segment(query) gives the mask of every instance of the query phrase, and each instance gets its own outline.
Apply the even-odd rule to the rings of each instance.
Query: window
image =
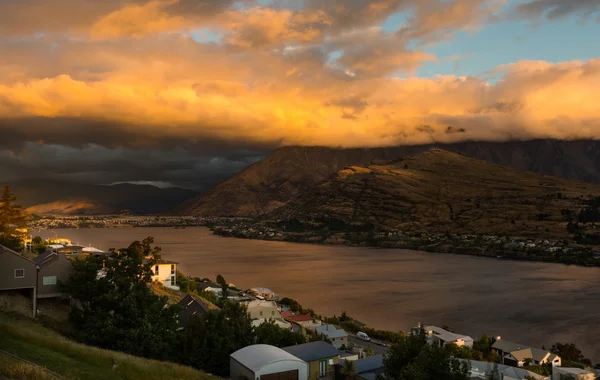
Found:
[[[153,274],[158,275],[159,273],[159,267],[157,264],[155,267],[155,273]]]
[[[57,283],[57,277],[55,276],[44,276],[43,279],[43,285],[56,285]]]
[[[263,316],[263,311],[260,311],[260,316]]]
[[[172,275],[175,274],[175,266],[173,263],[171,266],[171,273]]]
[[[327,373],[327,367],[326,362],[327,361],[323,360],[319,362],[319,377],[325,377]]]
[[[173,274],[171,277],[171,286],[175,286],[176,284],[176,278]]]
[[[274,310],[273,312],[272,310],[272,316],[276,315],[275,314]]]
[[[14,277],[17,278],[24,278],[25,276],[25,270],[23,269],[15,269],[14,273]]]

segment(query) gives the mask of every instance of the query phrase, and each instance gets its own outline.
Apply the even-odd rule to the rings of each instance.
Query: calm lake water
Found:
[[[325,315],[339,314],[342,310],[373,327],[392,330],[408,330],[419,322],[450,326],[456,331],[476,337],[483,333],[526,344],[549,348],[555,342],[573,342],[595,361],[600,361],[600,268],[587,268],[554,264],[522,262],[402,250],[300,244],[226,238],[213,235],[206,228],[113,228],[109,229],[66,229],[38,232],[42,237],[66,237],[82,245],[91,245],[101,249],[126,247],[132,241],[153,235],[156,244],[162,247],[164,258],[180,262],[179,269],[188,275],[213,278],[220,274],[240,288],[269,287],[282,296],[291,297]]]

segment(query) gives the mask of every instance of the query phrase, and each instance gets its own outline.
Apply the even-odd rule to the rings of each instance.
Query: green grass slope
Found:
[[[87,380],[116,379],[139,379],[150,380],[179,379],[212,380],[217,378],[191,368],[171,363],[145,359],[125,354],[83,345],[70,340],[50,330],[31,320],[21,317],[0,313],[0,350],[8,352],[20,358],[48,369],[66,379],[83,379]],[[56,377],[34,366],[20,361],[0,352],[0,379],[55,379]]]

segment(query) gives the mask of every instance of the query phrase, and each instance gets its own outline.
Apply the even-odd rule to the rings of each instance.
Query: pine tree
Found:
[[[18,249],[21,245],[21,236],[18,236],[16,229],[26,227],[26,216],[21,206],[16,204],[17,198],[8,186],[4,186],[4,190],[0,199],[0,244],[7,246],[13,249]]]

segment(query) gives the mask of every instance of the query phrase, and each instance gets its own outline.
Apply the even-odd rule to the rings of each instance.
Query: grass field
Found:
[[[74,342],[48,329],[33,321],[20,316],[9,315],[0,312],[0,349],[55,372],[66,379],[83,379],[87,380],[114,379],[143,379],[147,380],[182,379],[209,380],[217,378],[191,368],[171,363],[150,360],[88,346]],[[23,363],[11,357],[0,354],[0,379],[56,379],[53,376],[34,366]]]

